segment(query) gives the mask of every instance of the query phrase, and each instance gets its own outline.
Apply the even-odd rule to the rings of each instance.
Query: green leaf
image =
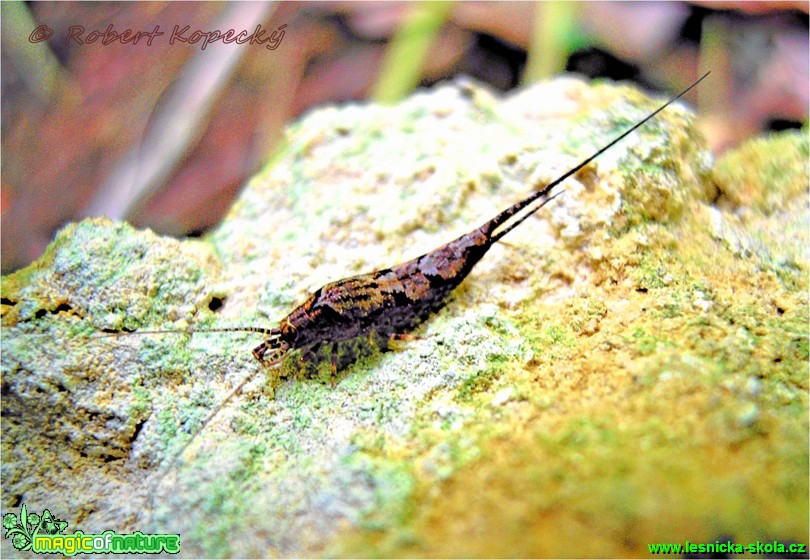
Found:
[[[423,63],[442,26],[447,19],[452,3],[446,2],[421,2],[408,5],[409,12],[402,25],[392,37],[371,97],[376,101],[382,103],[393,103],[401,99],[417,86],[422,76]]]

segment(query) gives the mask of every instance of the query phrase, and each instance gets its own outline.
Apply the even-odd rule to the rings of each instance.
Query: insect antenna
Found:
[[[169,473],[176,462],[186,451],[197,438],[230,401],[241,392],[245,385],[253,379],[263,368],[258,368],[247,375],[229,392],[227,396],[218,403],[216,407],[209,412],[197,429],[194,430],[188,440],[183,444],[179,450],[174,453],[166,464],[156,475],[157,477],[153,486],[152,499],[155,497],[157,489],[165,478]],[[282,359],[280,358],[274,361],[263,364],[267,367],[275,367],[281,364]]]
[[[150,502],[154,507],[154,501],[159,487],[177,461],[223,409],[231,402],[256,375],[266,367],[277,367],[282,361],[284,356],[280,355],[271,361],[260,360],[263,367],[258,368],[247,375],[209,412],[202,422],[192,433],[189,438],[169,459],[154,476],[156,477],[151,487]],[[125,332],[103,333],[96,335],[97,338],[142,335],[171,334],[218,333],[229,332],[250,332],[263,334],[269,336],[277,336],[279,330],[260,327],[224,327],[220,328],[186,329],[166,329],[144,330]]]
[[[503,224],[519,212],[537,200],[547,196],[550,191],[565,180],[575,174],[616,144],[652,119],[671,104],[679,99],[695,87],[709,75],[710,70],[685,89],[611,141],[575,166],[567,171],[540,190],[535,192],[526,198],[500,213],[483,227],[491,235],[497,227]],[[546,199],[537,207],[518,220],[516,225],[520,223],[550,201],[553,197]],[[512,225],[491,237],[494,242],[513,229],[515,225]]]
[[[222,328],[186,329],[175,329],[141,330],[129,332],[106,332],[95,335],[99,338],[126,336],[164,334],[183,334],[229,332],[252,332],[270,335],[273,333],[272,329],[257,327],[224,327]]]

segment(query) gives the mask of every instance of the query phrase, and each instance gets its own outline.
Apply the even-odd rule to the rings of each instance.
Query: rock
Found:
[[[659,105],[633,89],[561,78],[500,98],[468,82],[443,85],[391,107],[366,104],[316,110],[290,127],[285,143],[247,187],[219,229],[203,240],[177,241],[103,219],[67,225],[38,262],[2,280],[3,513],[26,502],[29,511],[50,510],[73,530],[178,533],[184,556],[624,556],[649,554],[646,543],[710,540],[719,529],[742,539],[772,537],[807,542],[807,264],[801,238],[780,237],[792,261],[755,259],[718,236],[715,223],[737,219],[736,209],[712,205],[717,190],[732,192],[717,176],[688,110],[677,104],[565,183],[566,192],[494,247],[463,284],[449,306],[389,353],[366,348],[330,388],[327,362],[302,367],[294,357],[280,369],[262,370],[249,353],[260,335],[213,333],[99,337],[100,332],[272,325],[327,281],[392,265],[425,252],[471,229],[575,164]],[[247,375],[254,378],[184,450],[210,411]],[[779,208],[807,208],[807,189],[784,189]],[[764,222],[780,218],[759,203],[747,209]],[[806,165],[794,172],[807,185]]]

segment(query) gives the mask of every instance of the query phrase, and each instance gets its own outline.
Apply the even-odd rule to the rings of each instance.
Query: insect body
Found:
[[[323,286],[310,296],[308,300],[287,316],[253,352],[258,361],[273,363],[294,348],[311,349],[326,343],[334,343],[374,333],[385,338],[407,333],[443,307],[451,293],[489,249],[508,229],[495,234],[496,229],[528,202],[524,201],[500,214],[480,227],[424,255],[391,268],[343,279]],[[530,213],[523,217],[521,221],[555,197],[547,197]],[[336,358],[333,344],[333,366]]]
[[[292,311],[273,329],[238,328],[225,330],[248,330],[262,332],[268,335],[253,351],[255,358],[266,365],[276,364],[291,350],[298,348],[310,353],[324,344],[332,344],[333,379],[336,366],[336,343],[374,333],[386,338],[407,333],[444,306],[450,293],[460,284],[476,264],[496,242],[558,195],[549,195],[552,189],[577,172],[689,91],[707,76],[708,72],[693,84],[605,146],[549,184],[499,214],[479,227],[421,256],[391,268],[351,277],[327,284],[312,294],[307,301]]]
[[[332,282],[315,291],[306,301],[282,319],[277,328],[239,327],[185,331],[179,332],[223,332],[242,331],[262,333],[266,337],[253,351],[254,358],[266,366],[279,364],[291,350],[301,350],[305,355],[314,353],[323,345],[332,345],[332,375],[333,383],[337,362],[337,343],[359,337],[377,335],[385,339],[406,334],[444,306],[450,294],[464,279],[476,264],[496,242],[561,193],[551,195],[552,189],[576,173],[696,86],[708,76],[709,71],[687,88],[593,154],[544,187],[503,211],[479,227],[419,257],[393,267]],[[229,399],[250,379],[248,375],[225,400]],[[130,334],[151,334],[173,332],[174,331],[138,331]]]
[[[551,194],[552,190],[684,95],[707,77],[707,73],[686,89],[580,163],[544,187],[496,215],[479,227],[419,257],[393,267],[332,282],[315,291],[306,301],[282,319],[276,328],[240,327],[186,331],[137,331],[129,334],[146,334],[176,332],[219,332],[236,331],[261,333],[266,337],[253,351],[254,358],[266,366],[278,365],[292,350],[300,350],[306,355],[314,352],[323,345],[332,345],[332,382],[337,367],[337,344],[355,338],[374,335],[390,338],[408,333],[445,305],[450,294],[466,277],[476,264],[494,244],[561,193]],[[243,378],[202,422],[195,434],[199,434],[225,405],[235,396],[257,372],[253,372]],[[193,440],[193,436],[163,469],[165,474]]]

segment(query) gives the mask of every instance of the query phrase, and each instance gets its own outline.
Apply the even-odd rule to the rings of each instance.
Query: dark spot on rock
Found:
[[[8,298],[3,297],[1,298],[0,299],[0,304],[4,305],[13,306],[14,306],[18,303]]]
[[[57,307],[51,310],[45,309],[40,309],[36,311],[35,316],[36,319],[41,319],[47,314],[57,314],[61,312],[70,313],[73,311],[72,307],[66,303],[60,303]]]
[[[130,442],[134,443],[141,431],[146,422],[146,420],[144,420],[137,423],[136,423],[134,431],[132,437],[130,438]]]
[[[459,92],[462,98],[469,99],[474,99],[476,90],[474,86],[471,83],[468,82],[460,84]]]
[[[216,296],[212,296],[208,304],[209,310],[215,312],[222,308],[224,304],[224,299]]]

